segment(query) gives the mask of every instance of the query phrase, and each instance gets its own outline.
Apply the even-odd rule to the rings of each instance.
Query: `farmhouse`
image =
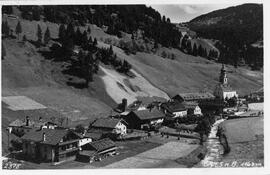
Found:
[[[173,118],[183,117],[187,115],[187,110],[183,104],[177,101],[172,101],[164,103],[161,106],[162,111],[168,116],[172,117]]]
[[[98,130],[94,129],[91,129],[87,131],[84,135],[85,138],[89,138],[93,141],[94,141],[98,140],[102,138],[103,133]]]
[[[94,158],[98,158],[104,155],[112,153],[116,153],[115,152],[117,148],[114,142],[108,138],[105,138],[94,142],[92,142],[83,146],[83,151],[80,151],[79,155],[78,153],[78,159],[84,161],[89,162],[93,161]]]
[[[96,120],[91,124],[91,128],[95,129],[99,129],[110,132],[115,134],[124,135],[126,134],[127,130],[127,124],[124,120],[120,119],[112,118],[100,118]]]
[[[198,104],[197,102],[183,102],[183,104],[187,110],[187,114],[190,115],[202,115],[201,109]]]
[[[15,135],[22,136],[23,134],[28,132],[32,130],[33,129],[42,129],[46,128],[51,129],[55,129],[57,126],[58,125],[52,122],[47,121],[43,121],[41,117],[40,116],[39,120],[31,120],[30,121],[29,116],[26,116],[25,120],[22,120],[18,119],[10,123],[8,127],[9,131],[15,134]]]
[[[90,134],[86,134],[88,133],[86,132],[83,134],[77,134],[80,135],[81,139],[79,141],[78,145],[81,151],[81,147],[91,142],[92,142],[92,138]]]
[[[173,97],[172,99],[175,101],[181,102],[188,101],[193,101],[197,102],[211,100],[215,99],[215,96],[212,94],[208,92],[197,92],[193,93],[180,93]]]
[[[219,79],[219,83],[216,87],[214,91],[214,94],[217,98],[225,100],[225,99],[229,99],[234,97],[238,98],[238,95],[235,90],[234,91],[228,83],[227,75],[226,71],[227,72],[224,66],[225,65],[222,65],[222,69],[221,70]]]
[[[26,157],[43,162],[60,162],[68,160],[72,160],[75,159],[79,149],[79,147],[78,143],[81,138],[80,136],[72,131],[68,130],[64,130],[56,129],[58,130],[50,129],[42,129],[44,130],[32,131],[27,133],[21,138],[23,143],[23,153]]]
[[[151,109],[153,110],[145,110],[133,111],[128,114],[125,119],[125,120],[128,124],[128,127],[131,129],[149,129],[153,127],[155,127],[159,125],[163,122],[165,116],[164,115],[164,114],[157,109],[155,108]]]

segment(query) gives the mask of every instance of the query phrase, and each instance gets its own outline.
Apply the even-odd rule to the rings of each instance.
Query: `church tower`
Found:
[[[219,82],[223,85],[227,85],[228,83],[226,70],[224,64],[222,64],[222,67],[220,73]]]

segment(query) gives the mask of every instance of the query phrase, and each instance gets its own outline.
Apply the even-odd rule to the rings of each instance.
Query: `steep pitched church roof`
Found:
[[[223,92],[227,92],[236,91],[232,89],[232,87],[227,84],[227,85],[220,84],[220,88],[221,88]]]

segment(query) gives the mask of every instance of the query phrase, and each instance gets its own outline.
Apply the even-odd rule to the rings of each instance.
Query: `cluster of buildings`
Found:
[[[217,105],[216,100],[219,99],[222,101],[227,98],[237,97],[236,91],[231,90],[228,85],[225,67],[223,66],[221,70],[220,81],[215,90],[214,94],[207,92],[185,93],[180,93],[176,95],[168,101],[163,101],[163,102],[156,100],[146,105],[145,103],[136,102],[129,108],[125,99],[110,116],[102,118],[98,118],[90,123],[81,133],[71,128],[60,127],[57,123],[42,120],[42,118],[36,121],[30,120],[28,116],[24,121],[16,120],[9,124],[9,131],[19,136],[22,142],[22,147],[23,153],[27,158],[47,162],[53,162],[55,163],[78,158],[88,161],[93,161],[94,158],[102,155],[111,154],[115,154],[117,148],[115,144],[112,140],[116,139],[124,139],[129,135],[137,131],[146,131],[157,130],[166,120],[177,121],[177,119],[187,117],[202,117],[202,104]]]

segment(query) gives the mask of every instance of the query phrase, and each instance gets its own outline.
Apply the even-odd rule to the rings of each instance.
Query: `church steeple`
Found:
[[[219,82],[223,85],[227,85],[228,81],[227,83],[227,77],[226,70],[224,64],[222,64],[222,67],[220,73]]]

